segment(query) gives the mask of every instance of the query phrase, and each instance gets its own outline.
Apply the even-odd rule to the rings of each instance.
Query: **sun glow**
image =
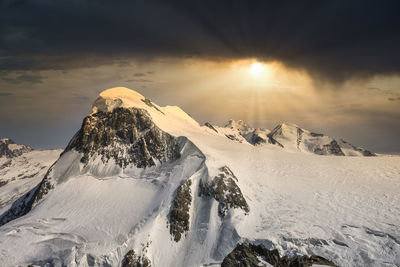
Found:
[[[250,72],[253,77],[260,77],[263,73],[264,71],[265,73],[265,66],[259,62],[254,62],[250,67]]]

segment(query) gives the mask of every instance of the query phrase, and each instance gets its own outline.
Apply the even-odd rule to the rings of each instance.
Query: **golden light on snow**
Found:
[[[255,62],[251,64],[250,68],[250,72],[253,77],[260,77],[265,71],[266,67],[261,63],[259,62]]]

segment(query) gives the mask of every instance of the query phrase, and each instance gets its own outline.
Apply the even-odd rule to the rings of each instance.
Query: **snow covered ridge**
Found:
[[[8,138],[4,138],[0,140],[0,157],[5,157],[9,158],[16,157],[28,152],[32,151],[32,148],[28,147],[29,146],[14,144],[16,143],[12,140]]]
[[[274,145],[288,151],[295,152],[311,153],[319,155],[353,156],[375,156],[377,155],[367,150],[353,145],[341,139],[337,141],[331,137],[318,133],[311,132],[301,128],[294,124],[282,123],[275,127],[272,131],[262,128],[253,128],[247,125],[244,121],[241,120],[237,121],[231,120],[223,127],[219,127],[206,123],[205,125],[214,131],[218,134],[224,135],[228,138],[234,141],[249,143],[253,145]]]
[[[93,105],[92,113],[83,119],[82,125],[59,158],[50,168],[44,170],[43,179],[5,209],[0,209],[0,253],[1,265],[76,266],[228,266],[232,262],[244,264],[251,263],[262,266],[291,263],[306,266],[313,264],[348,266],[395,266],[400,264],[400,227],[398,223],[400,216],[400,157],[344,157],[315,155],[335,151],[337,146],[323,147],[333,141],[287,124],[270,132],[265,129],[254,129],[242,122],[232,122],[227,127],[201,126],[180,108],[171,106],[161,107],[137,93],[126,88],[114,88],[102,92]]]
[[[2,213],[2,209],[26,193],[39,183],[50,166],[59,156],[62,151],[60,150],[34,150],[27,146],[15,144],[10,138],[5,138],[0,140],[0,167],[0,213]]]

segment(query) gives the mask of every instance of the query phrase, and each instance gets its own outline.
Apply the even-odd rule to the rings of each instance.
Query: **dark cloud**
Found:
[[[129,79],[124,82],[147,82],[145,83],[149,82],[153,82],[151,80],[145,79]]]
[[[26,83],[42,83],[44,78],[46,78],[46,76],[44,76],[37,74],[31,74],[23,73],[25,74],[21,74],[14,77],[5,76],[1,78],[3,80],[9,83],[15,84]]]
[[[9,92],[0,92],[0,97],[3,97],[12,96],[13,94]]]
[[[134,73],[133,76],[138,77],[142,77],[146,76],[146,73]]]
[[[365,77],[369,75],[398,73],[400,69],[400,17],[398,13],[400,5],[399,1],[272,1],[205,0],[201,1],[94,1],[6,0],[0,2],[0,70],[65,69],[115,63],[126,65],[129,58],[146,59],[162,56],[185,57],[241,58],[254,57],[264,60],[279,60],[292,67],[305,69],[315,76],[341,81],[350,77]]]
[[[389,97],[388,100],[391,101],[400,101],[400,97],[395,98],[391,97]]]

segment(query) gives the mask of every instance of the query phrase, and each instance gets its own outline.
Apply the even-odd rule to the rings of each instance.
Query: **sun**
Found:
[[[258,62],[255,62],[251,64],[250,69],[250,73],[253,77],[257,77],[261,76],[261,75],[264,71],[265,68],[262,63]]]

